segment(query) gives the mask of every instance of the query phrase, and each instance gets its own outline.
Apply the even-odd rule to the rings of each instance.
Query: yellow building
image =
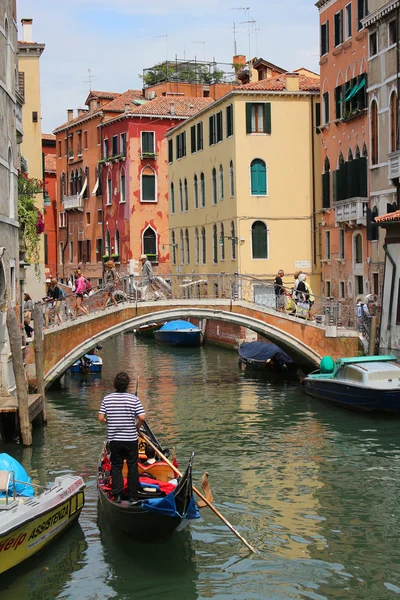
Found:
[[[24,136],[21,146],[21,154],[27,162],[28,175],[32,178],[43,179],[42,139],[41,122],[40,83],[40,57],[45,48],[45,44],[40,44],[32,41],[32,19],[21,19],[23,40],[18,42],[18,84],[19,90],[24,99],[24,103],[22,111],[22,117]],[[26,288],[34,301],[42,298],[44,294],[45,271],[44,266],[44,237],[41,235],[40,268],[40,281],[35,274],[33,266],[27,269],[26,278]],[[43,213],[44,197],[39,193],[36,197],[36,206]]]
[[[294,72],[247,84],[235,89],[168,133],[171,265],[172,273],[237,273],[273,279],[279,269],[285,270],[285,281],[290,282],[295,271],[300,269],[309,274],[320,273],[317,214],[321,206],[321,189],[319,173],[320,147],[318,132],[320,106],[319,101],[319,79],[317,75]],[[312,280],[315,295],[319,293],[319,275]]]

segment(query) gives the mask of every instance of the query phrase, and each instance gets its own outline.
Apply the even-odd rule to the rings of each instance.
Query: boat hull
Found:
[[[157,342],[174,346],[196,346],[200,345],[201,341],[201,330],[189,331],[191,330],[185,331],[165,331],[159,330],[154,333],[154,336]]]
[[[84,491],[85,485],[81,478],[74,478],[76,481],[66,488],[58,487],[53,495],[51,491],[47,491],[40,496],[49,495],[47,502],[43,502],[43,508],[38,508],[37,500],[41,497],[34,497],[24,502],[25,508],[32,506],[32,509],[24,510],[23,522],[19,525],[14,525],[18,520],[17,516],[13,515],[13,521],[8,529],[2,522],[0,537],[0,573],[3,573],[31,557],[46,547],[68,529],[78,519],[84,504]],[[15,509],[9,509],[18,513],[20,506]],[[0,517],[8,517],[2,511]]]
[[[370,411],[379,411],[396,412],[400,411],[400,389],[386,390],[350,385],[346,382],[331,380],[305,378],[303,384],[305,391],[309,396],[338,405],[355,410]]]

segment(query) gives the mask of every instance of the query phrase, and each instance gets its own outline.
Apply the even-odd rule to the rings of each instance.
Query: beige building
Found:
[[[21,147],[21,154],[27,162],[27,170],[29,177],[43,180],[42,136],[41,125],[40,80],[40,57],[45,48],[44,44],[34,42],[32,36],[32,19],[21,19],[22,26],[23,40],[18,42],[18,70],[19,90],[24,99],[24,105],[22,113],[22,117],[24,132],[24,138]],[[36,275],[33,266],[27,269],[26,278],[26,287],[33,300],[40,300],[44,294],[45,271],[44,266],[44,236],[41,236],[40,267],[40,281]],[[44,199],[42,194],[37,194],[36,199],[36,207],[44,214]]]
[[[22,139],[22,101],[16,88],[17,84],[17,47],[16,4],[15,0],[0,0],[0,396],[5,395],[13,391],[15,383],[6,324],[6,313],[8,308],[17,306],[19,297],[19,229],[17,217],[18,173],[20,162],[19,145]]]
[[[279,269],[285,269],[285,280],[291,285],[294,272],[300,269],[307,273],[319,273],[319,242],[317,232],[317,214],[321,207],[321,191],[319,171],[320,145],[316,127],[319,123],[319,78],[315,75],[305,76],[297,72],[283,74],[247,84],[235,89],[168,133],[171,268],[173,273],[237,273],[273,278]],[[313,278],[314,293],[319,294],[319,276]]]

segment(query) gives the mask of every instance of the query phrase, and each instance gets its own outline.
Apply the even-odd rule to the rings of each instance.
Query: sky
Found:
[[[88,68],[92,74],[91,88],[95,90],[122,92],[128,89],[141,89],[142,83],[139,75],[147,68],[166,59],[185,58],[231,63],[234,49],[233,21],[236,23],[237,53],[248,55],[261,57],[288,70],[304,67],[319,72],[318,38],[319,34],[318,13],[313,0],[202,0],[196,2],[192,0],[36,0],[17,0],[18,22],[23,18],[33,18],[33,40],[47,45],[40,59],[41,80],[42,132],[49,133],[67,120],[66,109],[82,107],[89,91]],[[257,21],[248,25],[245,21]],[[19,39],[23,39],[20,27]]]

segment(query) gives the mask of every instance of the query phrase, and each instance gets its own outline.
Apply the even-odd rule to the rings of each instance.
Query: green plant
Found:
[[[40,258],[40,236],[44,231],[45,226],[42,213],[38,209],[35,204],[35,195],[43,192],[43,182],[37,179],[28,177],[27,173],[20,172],[18,176],[18,218],[20,226],[20,250],[26,252],[28,262],[34,263],[35,272],[38,277],[40,276],[39,262]]]

